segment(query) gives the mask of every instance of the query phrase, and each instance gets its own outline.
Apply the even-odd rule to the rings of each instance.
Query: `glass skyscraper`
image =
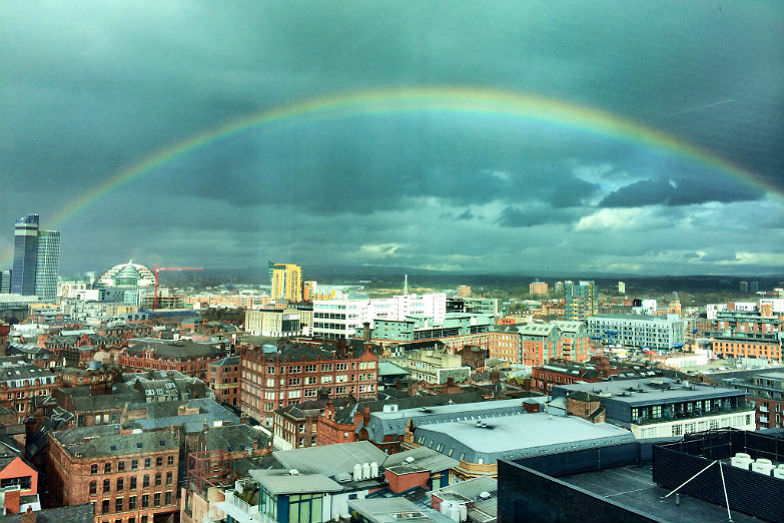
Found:
[[[16,220],[14,236],[14,257],[12,271],[11,292],[24,295],[35,295],[35,282],[37,265],[39,217],[37,214],[31,214]]]
[[[40,299],[48,301],[53,300],[57,297],[60,247],[60,233],[57,231],[39,231],[38,238],[37,260],[36,271],[35,293]]]
[[[36,295],[43,300],[54,300],[57,295],[57,285],[59,270],[60,240],[60,233],[56,231],[39,230],[39,216],[35,213],[16,220],[15,227],[14,260],[11,275],[11,292],[26,295]]]

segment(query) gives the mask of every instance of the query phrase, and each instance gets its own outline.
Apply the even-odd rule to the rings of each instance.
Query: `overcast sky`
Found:
[[[779,1],[666,2],[456,1],[228,1],[4,1],[0,21],[0,265],[10,264],[14,218],[33,212],[62,233],[62,272],[101,268],[132,259],[138,262],[233,267],[265,264],[267,259],[305,264],[366,264],[471,271],[517,271],[523,273],[755,274],[781,272],[784,259],[784,5]],[[554,122],[499,115],[444,111],[372,112],[253,128],[194,150],[139,177],[56,224],[51,219],[83,195],[144,158],[199,133],[255,113],[322,96],[380,88],[404,90],[424,86],[462,86],[548,97],[606,112],[650,127],[755,173],[757,186],[671,151]]]

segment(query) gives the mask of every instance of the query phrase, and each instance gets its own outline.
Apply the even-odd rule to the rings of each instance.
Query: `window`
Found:
[[[167,458],[167,465],[173,465],[174,463],[174,457],[173,455],[169,455]]]
[[[131,462],[131,470],[137,470],[138,468],[138,460],[134,459]]]
[[[98,472],[98,465],[96,464],[92,464],[91,466],[90,473],[93,474],[97,474]]]
[[[165,494],[165,505],[170,505],[172,502],[172,491],[167,491]]]
[[[155,476],[155,486],[160,486],[162,481],[162,477],[161,473],[156,473]]]
[[[143,483],[142,488],[146,488],[149,487],[150,481],[150,476],[148,475],[144,475],[143,479]]]
[[[108,462],[104,464],[104,473],[111,473],[111,464],[112,463]]]
[[[109,512],[110,502],[110,500],[106,499],[105,498],[102,502],[102,513],[105,513]]]
[[[119,491],[123,491],[124,487],[124,479],[122,478],[118,478],[116,482],[116,491],[121,492]]]
[[[166,484],[169,485],[172,483],[172,472],[170,471],[166,473]]]
[[[304,523],[317,522],[321,522],[322,508],[322,494],[304,494],[300,495],[289,495],[289,513],[290,521],[296,521]]]
[[[135,490],[137,487],[137,478],[135,477],[131,477],[130,480],[130,490]]]
[[[144,463],[144,468],[150,468],[151,464],[151,458],[145,458]]]
[[[149,506],[149,495],[147,494],[143,494],[142,497],[142,502],[141,504],[142,508],[148,508]]]
[[[120,472],[124,471],[125,469],[125,462],[123,461],[119,461],[117,465],[117,471]]]
[[[130,496],[128,499],[128,510],[134,510],[136,507],[136,496]],[[129,521],[130,523],[130,518]]]
[[[89,494],[92,495],[96,494],[96,485],[97,487],[96,481],[91,481],[89,484]]]
[[[157,458],[156,456],[156,466],[159,467],[163,465],[163,458],[162,456],[158,456]]]
[[[160,506],[161,498],[161,493],[158,492],[154,494],[154,506],[156,507]]]
[[[122,512],[123,508],[123,498],[116,498],[115,503],[115,512]]]
[[[104,479],[103,482],[103,492],[105,492],[105,493],[110,491],[110,480],[108,479]]]

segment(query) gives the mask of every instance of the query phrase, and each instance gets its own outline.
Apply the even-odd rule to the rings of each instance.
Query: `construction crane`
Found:
[[[179,266],[165,267],[160,267],[157,261],[155,267],[154,275],[155,279],[154,287],[153,310],[158,308],[159,275],[159,271],[199,271],[203,270],[203,267],[183,267]]]

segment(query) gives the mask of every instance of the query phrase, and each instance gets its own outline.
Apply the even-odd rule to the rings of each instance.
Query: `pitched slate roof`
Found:
[[[148,431],[121,433],[119,424],[111,424],[69,429],[53,432],[52,437],[58,441],[72,457],[80,454],[84,457],[99,457],[117,455],[124,455],[163,450],[170,450],[179,449],[179,441],[168,431]]]

